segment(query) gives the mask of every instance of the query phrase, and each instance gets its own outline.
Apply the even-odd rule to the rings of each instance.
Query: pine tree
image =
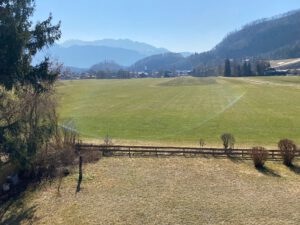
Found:
[[[57,127],[57,123],[56,104],[53,93],[53,87],[60,70],[53,69],[49,59],[45,58],[43,62],[35,66],[31,64],[33,58],[38,51],[53,44],[61,37],[60,24],[52,25],[52,16],[50,15],[48,19],[33,25],[30,19],[34,11],[34,0],[0,0],[0,116],[0,155],[4,154],[8,157],[10,162],[14,164],[17,168],[29,168],[32,164],[36,155],[49,141],[53,136]]]
[[[242,68],[242,76],[248,76],[248,66],[246,61],[244,61]]]
[[[247,76],[252,76],[253,75],[251,63],[249,61],[247,64]]]
[[[240,77],[242,76],[242,72],[241,67],[240,65],[237,65],[237,76]]]
[[[58,74],[49,73],[49,60],[45,59],[42,63],[34,67],[31,64],[32,59],[38,51],[45,47],[52,45],[55,41],[59,39],[61,35],[60,28],[60,24],[56,25],[51,25],[52,18],[51,13],[48,19],[42,22],[38,22],[34,27],[30,19],[34,11],[34,0],[0,0],[0,85],[4,85],[6,89],[11,89],[17,84],[31,84],[35,89],[40,91],[44,88],[42,83],[47,82],[53,83]]]
[[[224,76],[227,77],[231,77],[231,64],[229,59],[226,59],[225,62]]]

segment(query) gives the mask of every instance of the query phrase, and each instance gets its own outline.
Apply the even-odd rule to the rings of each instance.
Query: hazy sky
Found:
[[[128,38],[133,40],[145,42],[160,47],[165,47],[172,51],[184,51],[199,52],[210,49],[216,45],[227,33],[241,27],[243,25],[257,19],[268,17],[283,13],[292,10],[300,8],[300,0],[188,0],[36,0],[37,7],[34,18],[34,21],[45,19],[51,11],[56,21],[61,19],[62,23],[63,40],[73,39],[92,40],[107,38]]]

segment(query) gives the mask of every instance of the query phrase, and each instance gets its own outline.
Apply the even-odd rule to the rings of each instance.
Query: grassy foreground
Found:
[[[235,78],[230,79],[220,78],[189,78],[157,79],[116,80],[95,80],[67,81],[61,82],[58,88],[61,98],[60,103],[60,114],[63,119],[73,119],[83,137],[91,139],[101,139],[107,134],[115,139],[132,143],[146,142],[161,143],[192,144],[196,145],[201,137],[210,145],[220,144],[219,137],[221,133],[228,132],[234,133],[239,145],[256,145],[275,146],[280,138],[291,138],[300,144],[300,77],[289,77]]]
[[[234,162],[226,159],[222,160],[198,158],[168,158],[152,159],[106,158],[95,164],[85,165],[84,170],[84,179],[82,185],[82,191],[76,195],[75,191],[77,179],[77,175],[75,174],[63,180],[60,196],[56,192],[57,183],[46,185],[33,192],[29,192],[9,206],[7,211],[4,215],[0,215],[0,224],[34,224],[55,225],[59,224],[68,225],[88,225],[93,224],[97,225],[124,224],[138,225],[171,224],[268,224],[273,225],[280,224],[300,224],[299,198],[300,192],[300,182],[299,175],[280,164],[274,163],[267,163],[268,170],[264,173],[257,171],[250,162]],[[2,205],[0,211],[7,207]]]

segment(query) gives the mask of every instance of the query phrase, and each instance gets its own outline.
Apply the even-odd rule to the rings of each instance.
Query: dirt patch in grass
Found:
[[[6,221],[10,218],[19,218],[16,224],[139,224],[260,224],[300,224],[300,187],[300,178],[298,174],[278,163],[267,163],[267,170],[276,173],[276,177],[265,171],[257,171],[250,162],[236,162],[229,160],[222,160],[198,158],[137,159],[121,158],[106,158],[95,164],[85,165],[81,193],[75,194],[77,177],[75,174],[63,180],[60,196],[56,192],[56,185],[44,185],[40,190],[28,193],[20,200],[12,204],[0,221]]]

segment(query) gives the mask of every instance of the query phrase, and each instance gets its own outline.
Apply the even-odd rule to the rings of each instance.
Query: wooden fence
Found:
[[[170,147],[148,146],[132,146],[114,145],[110,146],[104,145],[100,145],[82,144],[82,143],[77,145],[77,150],[83,153],[87,151],[97,151],[102,152],[103,156],[112,157],[119,157],[123,156],[134,157],[164,157],[179,156],[190,157],[203,156],[221,158],[227,157],[246,160],[251,160],[252,149],[233,149],[211,148],[203,148],[181,147]],[[276,161],[283,160],[279,150],[268,150],[269,155],[268,160]],[[296,157],[300,157],[300,151],[296,151]]]

